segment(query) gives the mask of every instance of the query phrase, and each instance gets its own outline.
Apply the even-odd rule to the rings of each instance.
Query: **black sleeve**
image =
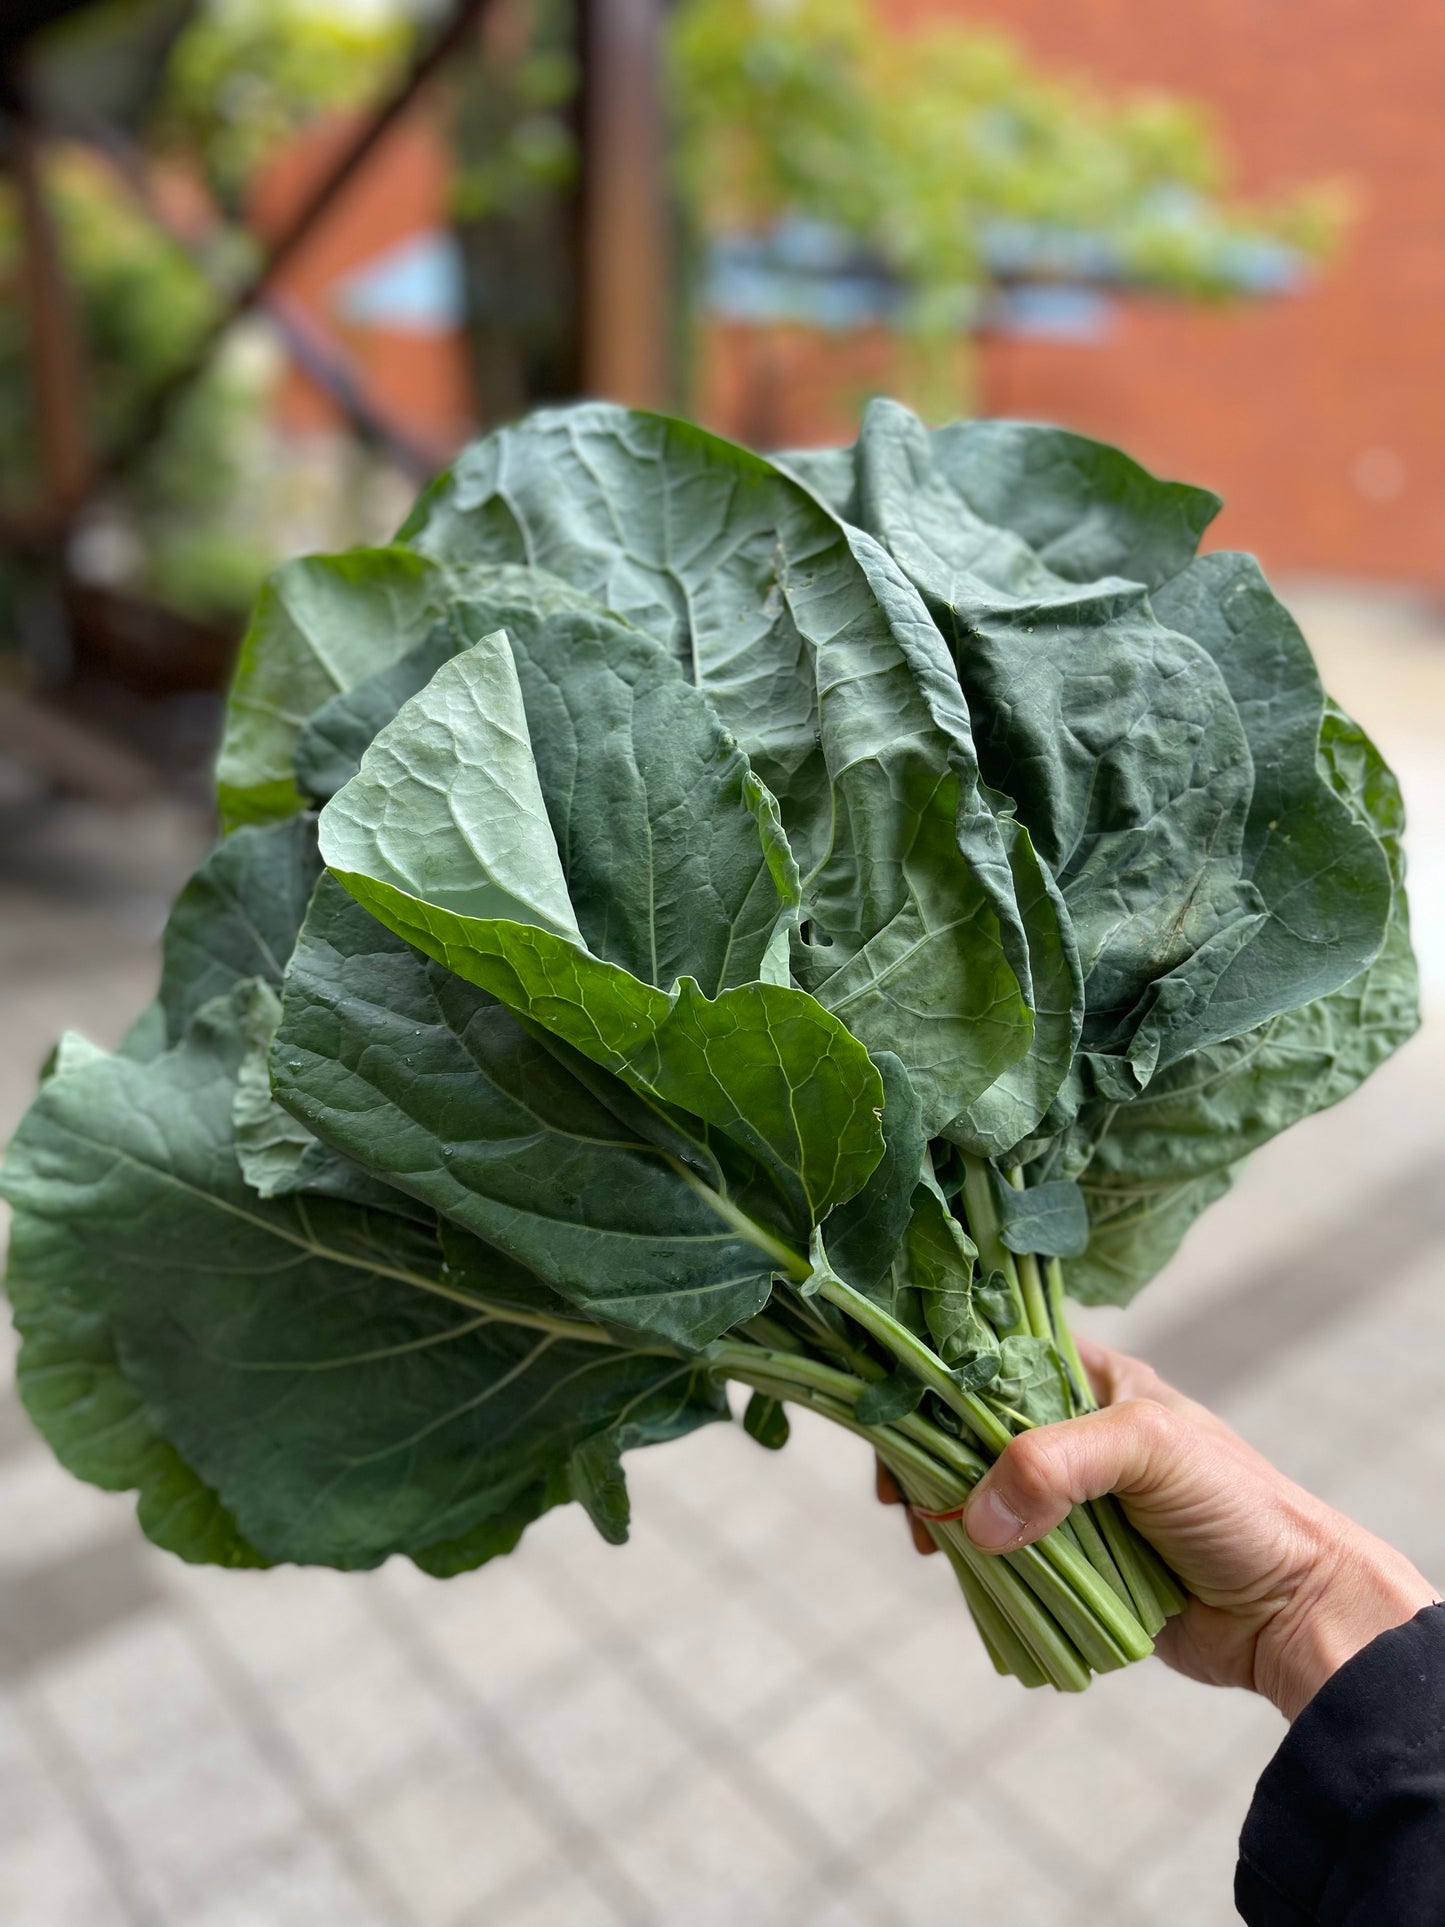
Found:
[[[1248,1927],[1445,1927],[1445,1605],[1434,1605],[1372,1642],[1329,1679],[1299,1717],[1261,1777],[1243,1829],[1235,1885],[1235,1902]]]

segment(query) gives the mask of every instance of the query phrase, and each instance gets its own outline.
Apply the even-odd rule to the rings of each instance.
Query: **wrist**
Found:
[[[1326,1535],[1329,1541],[1256,1643],[1254,1688],[1271,1701],[1292,1722],[1330,1677],[1381,1634],[1404,1624],[1440,1597],[1426,1579],[1397,1551],[1360,1529],[1351,1527],[1342,1539],[1336,1530]],[[1346,1526],[1336,1515],[1331,1515],[1332,1528]]]

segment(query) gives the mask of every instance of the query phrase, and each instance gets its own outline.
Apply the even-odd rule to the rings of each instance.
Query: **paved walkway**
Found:
[[[399,1563],[369,1575],[193,1572],[147,1547],[124,1499],[74,1484],[54,1466],[7,1389],[0,1394],[0,1920],[10,1927],[874,1927],[1225,1927],[1234,1839],[1252,1783],[1284,1730],[1253,1698],[1196,1689],[1151,1662],[1100,1682],[1079,1700],[1026,1693],[990,1672],[941,1562],[914,1558],[896,1516],[872,1504],[866,1452],[806,1420],[777,1457],[723,1427],[631,1460],[636,1526],[628,1548],[606,1548],[575,1507],[542,1522],[510,1560],[442,1585]],[[1438,1580],[1445,1580],[1445,1084],[1445,1037],[1427,1032],[1357,1098],[1266,1151],[1140,1305],[1089,1324],[1150,1354],[1298,1476],[1402,1545]],[[7,823],[0,869],[0,1136],[20,1111],[40,1057],[65,1023],[110,1043],[148,992],[154,930],[201,832],[164,811],[100,822],[75,812]],[[1445,779],[1436,772],[1445,707],[1445,645],[1404,605],[1332,594],[1297,597],[1333,683],[1400,766],[1415,813],[1414,862],[1431,1004],[1445,1022]]]

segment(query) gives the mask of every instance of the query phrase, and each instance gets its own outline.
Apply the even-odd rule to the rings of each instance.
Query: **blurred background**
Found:
[[[1354,1099],[1267,1149],[1138,1306],[1081,1321],[1148,1354],[1310,1485],[1393,1539],[1445,1583],[1445,1042],[1445,133],[1445,31],[1425,4],[1225,0],[1146,9],[1101,0],[391,0],[5,0],[0,41],[0,1140],[20,1115],[54,1035],[71,1026],[110,1046],[149,995],[166,905],[214,833],[207,778],[227,671],[259,580],[287,555],[387,538],[422,481],[470,436],[536,405],[589,393],[683,412],[760,448],[847,440],[870,393],[899,393],[932,420],[977,412],[1060,420],[1227,497],[1210,542],[1255,550],[1300,618],[1335,694],[1375,735],[1403,779],[1427,1018],[1421,1035]],[[914,1559],[898,1518],[872,1505],[867,1457],[803,1420],[780,1459],[717,1427],[636,1462],[634,1543],[609,1550],[581,1515],[551,1514],[507,1562],[443,1586],[395,1564],[375,1574],[189,1572],[142,1542],[126,1499],[74,1485],[49,1460],[8,1388],[0,1392],[0,1921],[19,1927],[935,1927],[1214,1927],[1229,1920],[1234,1834],[1282,1723],[1254,1700],[1191,1688],[1149,1663],[1057,1702],[992,1677],[941,1564]]]

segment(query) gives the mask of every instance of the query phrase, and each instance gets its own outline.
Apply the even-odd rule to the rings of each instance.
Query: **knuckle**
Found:
[[[1042,1502],[1053,1498],[1067,1488],[1067,1459],[1058,1442],[1049,1438],[1046,1429],[1019,1435],[1007,1446],[1003,1460],[1009,1481],[1015,1492],[1025,1501]]]
[[[1132,1398],[1116,1409],[1125,1415],[1137,1441],[1149,1455],[1171,1450],[1177,1446],[1182,1425],[1179,1415],[1158,1399],[1147,1395]]]

